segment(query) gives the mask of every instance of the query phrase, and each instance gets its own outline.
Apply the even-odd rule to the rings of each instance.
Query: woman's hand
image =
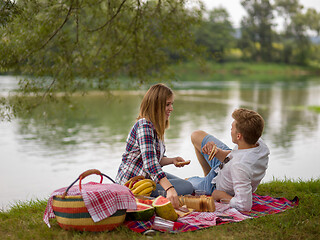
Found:
[[[178,196],[176,191],[173,187],[169,189],[168,188],[166,199],[167,197],[168,201],[169,199],[174,208],[179,208],[179,203]]]
[[[179,204],[178,195],[175,189],[168,179],[166,178],[168,177],[163,177],[165,178],[160,179],[159,183],[162,187],[162,188],[166,190],[166,197],[172,204],[174,208],[179,208]]]
[[[173,158],[173,164],[177,167],[182,167],[189,164],[191,162],[190,160],[186,161],[181,157],[175,157],[177,158]]]

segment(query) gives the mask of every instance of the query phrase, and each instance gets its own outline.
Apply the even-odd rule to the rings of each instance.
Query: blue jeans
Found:
[[[185,195],[192,194],[194,190],[192,184],[186,180],[180,178],[172,174],[165,172],[167,178],[174,187],[178,195]],[[159,196],[158,190],[164,190],[160,184],[157,184],[156,189],[156,190],[152,192],[151,197],[155,197]]]
[[[218,159],[214,157],[211,161],[208,160],[209,154],[205,154],[201,151],[201,153],[211,168],[211,169],[207,176],[203,177],[196,176],[192,177],[191,176],[188,180],[193,186],[195,191],[196,190],[203,190],[205,191],[207,195],[211,195],[215,188],[215,185],[211,183],[213,178],[217,175],[215,171],[216,168],[219,167],[220,163],[221,163]],[[230,148],[225,144],[218,139],[213,136],[208,134],[209,135],[206,135],[202,141],[201,146],[201,148],[207,143],[212,141],[216,144],[218,148],[225,150],[230,150]]]

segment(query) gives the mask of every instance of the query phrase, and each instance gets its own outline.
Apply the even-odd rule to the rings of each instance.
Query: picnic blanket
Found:
[[[79,185],[75,185],[70,188],[67,195],[72,196],[81,195],[87,209],[91,216],[94,222],[98,222],[114,214],[117,210],[124,209],[134,209],[137,207],[135,198],[131,191],[127,187],[117,184],[103,184],[92,182],[88,182],[90,183],[82,184],[82,188],[80,193]],[[43,219],[46,224],[50,227],[49,219],[55,217],[52,206],[53,198],[55,196],[62,195],[68,187],[64,187],[54,191],[49,198]]]
[[[260,217],[269,214],[279,213],[298,205],[300,200],[296,197],[291,201],[284,198],[273,198],[269,196],[261,196],[253,193],[253,203],[251,211],[247,212],[241,211],[243,212],[238,211],[234,208],[230,208],[228,204],[224,204],[216,202],[216,212],[193,212],[186,216],[178,218],[176,222],[169,221],[156,216],[149,221],[126,221],[125,224],[129,229],[136,232],[143,233],[149,230],[154,230],[162,232],[178,233],[182,232],[193,231],[217,225],[234,222],[242,221],[246,219]]]

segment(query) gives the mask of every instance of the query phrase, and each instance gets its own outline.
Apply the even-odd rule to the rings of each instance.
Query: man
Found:
[[[221,141],[203,131],[199,130],[192,133],[191,139],[195,149],[198,160],[204,172],[205,177],[192,177],[188,179],[192,184],[195,190],[200,189],[206,191],[206,194],[211,194],[216,201],[224,200],[223,201],[229,202],[230,206],[242,211],[249,211],[252,206],[252,194],[257,188],[259,184],[265,175],[268,164],[269,149],[261,138],[264,126],[264,120],[259,114],[251,110],[241,108],[234,111],[232,114],[233,119],[231,131],[232,142],[236,144],[233,151]],[[208,159],[210,154],[216,148],[215,157],[211,160]]]

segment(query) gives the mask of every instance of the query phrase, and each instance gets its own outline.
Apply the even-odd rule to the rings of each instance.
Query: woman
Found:
[[[122,157],[122,161],[117,174],[116,180],[119,184],[123,184],[132,177],[141,175],[147,178],[150,178],[157,183],[157,189],[151,196],[158,196],[158,190],[166,190],[166,196],[171,202],[175,208],[179,207],[178,194],[181,195],[191,194],[193,191],[193,186],[187,181],[174,176],[163,171],[162,167],[166,165],[173,164],[177,167],[181,167],[181,163],[186,161],[180,157],[169,158],[164,155],[165,152],[164,137],[165,130],[169,127],[169,119],[170,115],[173,110],[174,96],[172,90],[163,84],[157,84],[150,87],[143,99],[140,106],[140,112],[136,122],[129,133],[127,140],[126,150]]]

